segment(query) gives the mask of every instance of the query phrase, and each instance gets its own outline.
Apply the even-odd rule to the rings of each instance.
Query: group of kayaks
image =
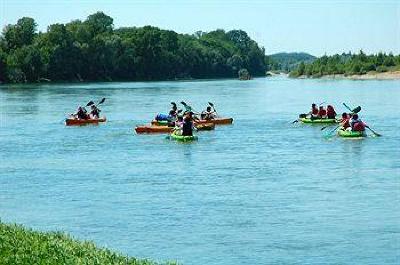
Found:
[[[334,125],[339,124],[332,130],[327,135],[329,136],[336,132],[336,135],[343,138],[360,138],[367,137],[367,134],[365,130],[359,131],[349,129],[351,128],[346,129],[342,127],[342,120],[338,119],[326,118],[313,118],[308,115],[304,114],[300,114],[297,121],[306,124],[325,125],[321,130],[325,130],[324,129]],[[361,107],[359,106],[351,110],[345,103],[342,104],[350,111],[349,114],[356,114],[361,111]],[[369,129],[373,134],[375,136],[382,136],[370,128],[369,126],[365,125],[365,127]]]
[[[175,131],[175,127],[171,126],[171,125],[168,121],[164,121],[152,120],[150,125],[139,125],[135,127],[135,132],[138,134],[147,134],[162,133],[166,133],[170,134],[168,138],[179,141],[187,142],[188,141],[193,141],[198,139],[198,137],[194,135],[192,136],[184,136],[180,135]],[[194,125],[197,131],[207,131],[214,130],[216,125],[228,125],[233,123],[233,118],[213,118],[215,119],[203,120],[199,120],[195,121]]]
[[[151,134],[160,133],[169,134],[169,139],[186,142],[196,140],[199,138],[195,135],[187,136],[180,135],[174,126],[167,120],[152,120],[149,125],[137,125],[134,129],[137,134]],[[216,125],[224,125],[233,123],[233,118],[226,118],[216,117],[211,119],[197,120],[193,123],[197,131],[207,131],[214,130]],[[321,130],[337,124],[341,124],[341,120],[329,118],[316,118],[308,117],[304,114],[300,114],[298,120],[293,121],[307,124],[325,125]],[[68,126],[75,126],[91,124],[97,124],[106,122],[106,117],[83,119],[79,119],[72,115],[65,120],[65,124]],[[335,132],[339,137],[348,138],[360,138],[368,136],[365,131],[355,131],[343,129],[340,125],[330,132]],[[361,106],[351,110],[351,113],[357,113],[361,110]],[[380,136],[380,135],[367,126],[366,127],[373,132],[375,136]],[[348,109],[348,106],[343,103]],[[101,102],[104,102],[104,98]]]

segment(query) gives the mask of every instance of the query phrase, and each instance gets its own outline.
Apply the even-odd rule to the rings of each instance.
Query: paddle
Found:
[[[342,104],[352,113],[357,113],[361,111],[361,106],[355,107],[357,108],[352,109],[345,103]]]
[[[334,126],[332,125],[327,125],[329,126],[322,127],[320,130],[322,131],[329,127]]]
[[[334,135],[332,135],[335,131],[336,133],[336,130],[342,125],[339,125],[337,126],[332,130],[326,134],[327,139],[328,137],[332,137]]]
[[[106,98],[103,98],[96,104],[99,105],[101,104],[104,103]],[[86,105],[87,107],[95,104],[93,101],[89,101]]]
[[[365,125],[365,127],[369,129],[376,137],[378,137],[382,136],[382,135],[376,132],[369,127],[370,126]]]
[[[218,116],[219,116],[217,112],[213,103],[209,102],[208,103],[213,109],[217,117]]]

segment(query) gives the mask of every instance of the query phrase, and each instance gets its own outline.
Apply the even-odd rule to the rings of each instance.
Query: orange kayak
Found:
[[[172,133],[174,127],[163,126],[157,125],[144,125],[142,126],[136,126],[135,130],[137,134],[150,133]],[[196,125],[196,127],[199,131],[204,130],[211,130],[215,129],[215,124],[211,123],[206,123],[204,124],[200,124]]]
[[[94,124],[98,124],[100,122],[105,122],[106,120],[106,118],[104,117],[96,119],[83,119],[67,118],[65,121],[66,125],[69,126],[79,125]]]
[[[206,120],[200,120],[195,122],[195,124],[201,124],[212,123],[217,125],[232,124],[233,122],[233,118],[214,118],[216,119]],[[160,126],[165,125],[163,126],[167,125],[167,122],[165,121],[160,121],[154,120],[150,123],[153,125],[158,125]]]

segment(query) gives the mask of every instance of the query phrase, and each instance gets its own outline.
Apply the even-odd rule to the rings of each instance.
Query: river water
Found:
[[[0,85],[0,219],[5,222],[15,222],[40,230],[62,230],[79,239],[87,239],[125,254],[162,261],[173,260],[188,264],[399,264],[400,257],[400,81],[296,80],[278,77],[241,81],[231,80],[175,82],[109,83],[30,85]],[[212,101],[221,116],[234,117],[234,125],[220,126],[213,131],[198,133],[199,142],[187,144],[166,140],[164,135],[135,135],[134,125],[149,122],[157,112],[167,112],[171,101],[182,101],[191,102],[198,111]],[[384,136],[353,140],[326,137],[320,126],[292,125],[298,114],[307,111],[312,102],[327,102],[335,105],[338,113],[345,111],[342,102],[355,106],[362,105],[361,118]],[[102,109],[109,121],[98,126],[66,127],[63,122],[65,115],[75,110],[77,105],[107,97]]]

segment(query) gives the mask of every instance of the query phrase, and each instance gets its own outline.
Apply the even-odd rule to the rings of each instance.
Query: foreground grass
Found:
[[[92,242],[84,241],[78,241],[63,233],[57,232],[39,232],[24,228],[23,226],[11,224],[5,224],[0,222],[0,264],[4,265],[35,264],[44,264],[48,265],[57,264],[108,264],[141,265],[154,265],[158,263],[147,260],[141,260],[131,257],[127,257],[108,249],[96,247]],[[176,264],[174,263],[166,263],[169,264]]]

